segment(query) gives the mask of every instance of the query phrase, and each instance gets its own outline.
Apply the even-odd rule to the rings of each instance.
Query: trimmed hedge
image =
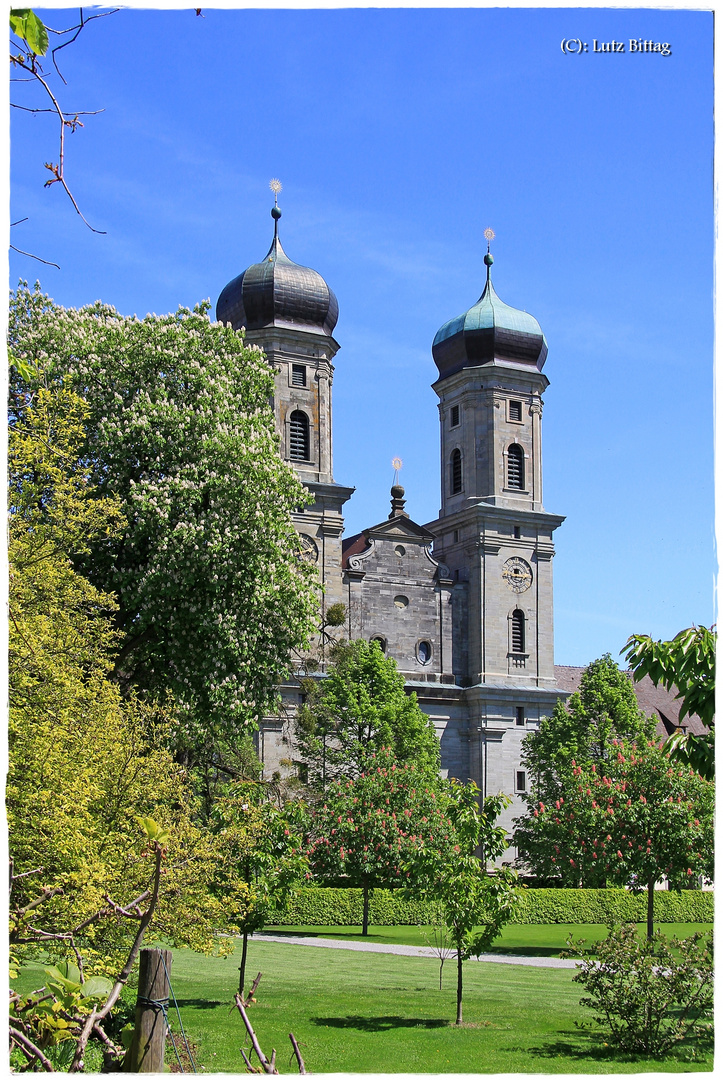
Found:
[[[520,899],[511,922],[521,924],[582,923],[645,922],[648,900],[645,894],[632,894],[622,888],[602,889],[520,889]],[[271,924],[284,925],[332,926],[362,925],[362,893],[360,889],[304,887],[279,911]],[[369,919],[370,925],[405,925],[430,924],[435,922],[436,904],[405,899],[394,890],[376,889],[370,893]],[[654,919],[662,923],[713,922],[714,893],[694,890],[679,893],[660,890],[654,894]]]

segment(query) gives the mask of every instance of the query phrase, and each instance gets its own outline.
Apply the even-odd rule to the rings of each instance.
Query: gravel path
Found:
[[[257,940],[316,947],[392,954],[408,956],[437,957],[437,953],[431,947],[396,944],[387,944],[341,940],[261,933],[256,933],[253,938]],[[482,954],[478,959],[485,962],[552,968],[574,968],[576,964],[575,960],[552,957],[516,956],[512,955]]]

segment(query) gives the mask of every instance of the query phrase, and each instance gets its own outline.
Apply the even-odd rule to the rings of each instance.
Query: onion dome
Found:
[[[236,330],[244,327],[251,332],[272,326],[299,330],[331,336],[338,318],[338,303],[335,295],[321,276],[315,270],[293,263],[284,252],[278,234],[278,222],[282,211],[275,205],[271,212],[274,219],[274,236],[270,249],[262,262],[253,265],[226,285],[217,301],[216,316],[219,321],[229,324]]]
[[[510,307],[497,296],[491,278],[492,255],[488,252],[484,259],[487,269],[487,279],[484,291],[477,303],[462,315],[445,323],[436,334],[432,348],[433,356],[442,377],[446,377],[465,367],[484,365],[498,359],[536,368],[541,371],[547,356],[547,344],[538,321],[526,312]]]

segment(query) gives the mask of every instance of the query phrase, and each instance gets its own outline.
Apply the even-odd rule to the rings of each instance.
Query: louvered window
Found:
[[[302,364],[292,364],[292,385],[302,387],[306,387],[306,366]]]
[[[461,453],[459,449],[455,449],[452,453],[451,458],[451,492],[454,496],[462,491],[462,464]]]
[[[521,422],[522,420],[522,401],[509,400],[509,417],[510,421]]]
[[[511,639],[512,651],[516,653],[523,653],[525,650],[525,619],[524,614],[520,609],[516,609],[512,615]]]
[[[513,444],[508,448],[507,473],[507,487],[520,490],[524,488],[524,453],[520,444]]]
[[[291,414],[290,421],[290,441],[289,439],[290,453],[289,455],[292,460],[301,460],[305,461],[309,460],[309,423],[308,418],[303,412],[296,410]]]
[[[450,419],[450,423],[452,427],[459,426],[459,405],[454,405],[451,409]]]

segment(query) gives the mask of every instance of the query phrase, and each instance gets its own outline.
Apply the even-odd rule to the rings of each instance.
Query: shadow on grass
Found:
[[[647,1055],[620,1050],[617,1046],[606,1045],[604,1032],[561,1032],[562,1036],[569,1035],[578,1041],[574,1042],[562,1038],[537,1046],[525,1046],[525,1052],[534,1057],[543,1058],[557,1058],[566,1057],[576,1061],[591,1060],[598,1062],[641,1063],[648,1063],[655,1060],[675,1060],[701,1064],[714,1048],[713,1040],[707,1038],[684,1040],[659,1058]],[[510,1051],[514,1048],[506,1048],[505,1053]]]
[[[450,1022],[446,1019],[414,1018],[403,1017],[394,1015],[386,1016],[370,1017],[355,1015],[344,1017],[310,1017],[311,1022],[319,1026],[347,1029],[354,1029],[370,1033],[386,1031],[401,1028],[424,1028],[431,1029],[448,1027]]]
[[[233,1007],[233,1002],[225,1001],[227,1002],[210,1000],[203,998],[190,998],[186,999],[180,998],[176,998],[176,1002],[179,1008],[187,1007],[204,1010],[226,1007]]]

